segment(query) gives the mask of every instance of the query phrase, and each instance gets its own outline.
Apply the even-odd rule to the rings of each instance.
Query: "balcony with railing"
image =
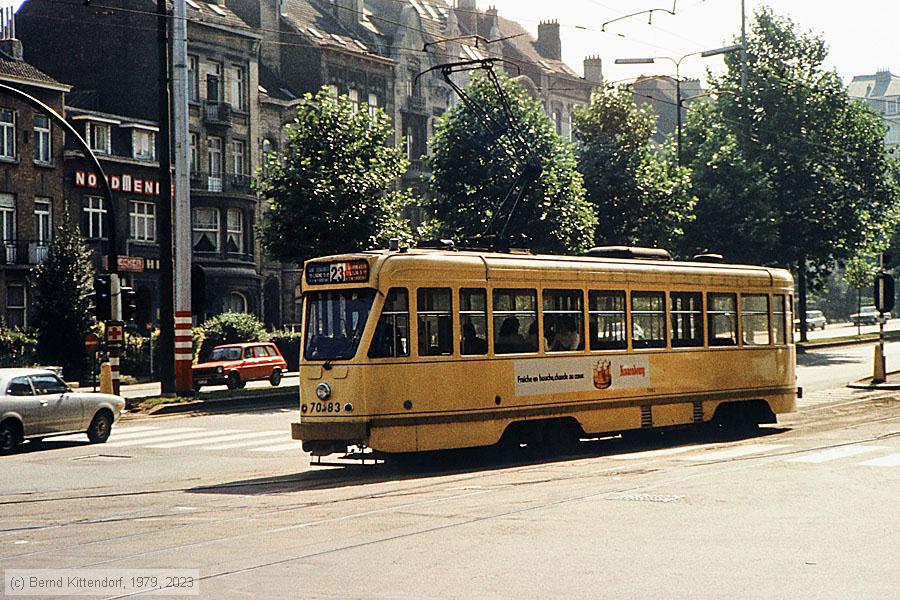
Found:
[[[222,193],[251,194],[252,190],[251,185],[252,177],[248,175],[240,175],[220,173],[212,174],[205,172],[193,172],[191,175],[191,188],[195,190]]]
[[[204,107],[204,120],[208,125],[230,126],[232,118],[232,110],[230,105],[224,102],[206,101]]]
[[[426,109],[426,100],[424,96],[411,95],[407,97],[407,110],[411,112],[422,113],[424,114]]]
[[[7,240],[0,242],[0,266],[7,266],[22,265],[24,266],[40,264],[46,260],[49,254],[49,242],[44,240],[20,240]]]

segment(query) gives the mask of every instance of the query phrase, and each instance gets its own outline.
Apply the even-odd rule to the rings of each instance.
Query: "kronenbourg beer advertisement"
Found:
[[[629,389],[649,387],[651,385],[649,356],[617,356],[609,357],[547,358],[515,361],[515,390],[517,396],[594,391],[610,389]]]

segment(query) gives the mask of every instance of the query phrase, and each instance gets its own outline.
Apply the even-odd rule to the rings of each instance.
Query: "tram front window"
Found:
[[[306,329],[304,357],[308,360],[331,360],[352,359],[355,355],[374,301],[375,290],[341,290],[309,293],[306,297]]]

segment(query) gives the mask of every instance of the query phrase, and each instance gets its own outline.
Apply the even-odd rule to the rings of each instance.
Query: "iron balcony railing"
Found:
[[[0,241],[0,265],[36,265],[42,263],[47,259],[49,252],[49,240],[38,240],[16,239],[14,240],[6,240]]]
[[[228,103],[212,101],[205,102],[204,117],[205,122],[209,124],[220,125],[230,125],[232,112],[231,107]]]

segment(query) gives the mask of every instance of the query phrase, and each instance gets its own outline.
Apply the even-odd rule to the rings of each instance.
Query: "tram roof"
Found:
[[[793,287],[792,275],[785,269],[740,264],[620,258],[605,258],[586,256],[532,254],[525,252],[497,252],[462,250],[424,249],[408,249],[399,251],[377,250],[312,259],[307,263],[315,263],[366,259],[375,282],[383,277],[392,282],[411,281],[459,281],[472,280],[523,281],[523,273],[541,281],[567,281],[592,280],[601,274],[611,283],[673,283],[673,278],[677,283],[731,286]]]

